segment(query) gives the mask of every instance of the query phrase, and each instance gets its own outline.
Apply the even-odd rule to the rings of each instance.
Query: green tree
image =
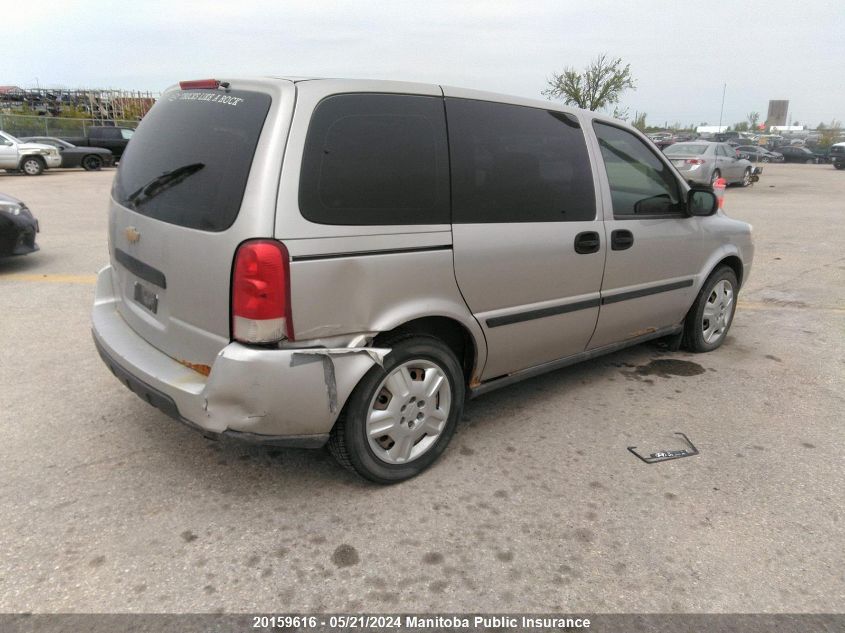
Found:
[[[593,111],[604,109],[619,103],[620,95],[627,89],[635,89],[635,83],[630,70],[630,64],[623,65],[621,58],[609,59],[605,52],[596,58],[581,72],[572,67],[565,67],[562,73],[553,73],[552,78],[547,81],[548,87],[540,92],[549,99],[561,99],[566,104]]]
[[[837,142],[839,138],[843,136],[843,131],[841,122],[834,120],[828,125],[820,125],[818,129],[820,132],[819,145],[822,147],[830,147],[833,143]]]

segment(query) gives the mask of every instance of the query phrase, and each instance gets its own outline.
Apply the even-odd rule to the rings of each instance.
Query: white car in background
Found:
[[[62,159],[57,148],[45,144],[25,142],[5,132],[0,131],[0,169],[17,172],[18,171],[31,176],[40,175],[45,169],[60,167]]]
[[[712,185],[720,178],[724,178],[728,184],[740,184],[744,187],[750,185],[755,174],[755,170],[751,163],[744,158],[740,158],[739,152],[727,143],[700,141],[673,144],[662,151],[668,157],[687,182],[706,185]]]

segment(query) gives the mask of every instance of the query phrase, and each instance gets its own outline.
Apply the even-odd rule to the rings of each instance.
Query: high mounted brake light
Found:
[[[200,80],[179,81],[180,90],[205,89],[218,89],[220,86],[220,81],[213,79],[204,79]]]
[[[232,338],[243,343],[260,344],[277,342],[285,338],[293,340],[293,326],[291,317],[289,253],[282,242],[271,240],[253,240],[244,243],[239,247],[235,257],[232,279],[231,307],[232,311]]]

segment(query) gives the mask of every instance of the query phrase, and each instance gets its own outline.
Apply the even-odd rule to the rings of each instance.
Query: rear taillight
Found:
[[[293,340],[293,326],[291,317],[289,253],[283,243],[272,240],[256,240],[243,243],[236,252],[232,280],[232,338],[242,343],[269,343],[286,339]]]
[[[684,161],[686,164],[695,165],[700,165],[704,163],[704,159],[687,159]]]

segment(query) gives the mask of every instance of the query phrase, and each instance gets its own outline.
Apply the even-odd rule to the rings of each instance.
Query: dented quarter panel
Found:
[[[364,331],[388,331],[417,318],[439,316],[457,321],[467,329],[474,340],[477,351],[475,362],[476,372],[480,371],[486,359],[486,342],[480,327],[469,311],[457,286],[454,274],[451,249],[412,252],[395,252],[388,254],[355,255],[337,258],[297,261],[295,255],[291,267],[291,291],[294,327],[298,341]],[[366,246],[367,239],[362,237],[358,244]]]

